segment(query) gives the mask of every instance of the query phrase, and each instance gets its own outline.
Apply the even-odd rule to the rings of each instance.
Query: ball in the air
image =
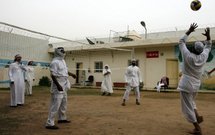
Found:
[[[196,11],[200,9],[201,7],[201,2],[198,0],[194,0],[192,1],[190,6],[193,11]]]

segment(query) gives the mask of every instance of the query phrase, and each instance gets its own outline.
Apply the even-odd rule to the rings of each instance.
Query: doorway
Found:
[[[83,72],[82,74],[83,68],[83,63],[76,63],[76,84],[80,84],[81,82],[82,80],[83,82],[83,78],[82,76]]]
[[[178,60],[176,59],[167,59],[166,62],[166,75],[169,79],[169,87],[173,88],[177,88],[178,84]]]

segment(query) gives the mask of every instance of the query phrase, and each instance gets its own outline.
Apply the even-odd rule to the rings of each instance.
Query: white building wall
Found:
[[[21,54],[23,60],[31,60],[43,62],[50,62],[50,55],[47,53],[49,48],[48,44],[48,40],[45,40],[33,38],[15,34],[0,31],[0,48],[1,46],[0,53],[0,59],[14,59],[14,56],[17,54]]]
[[[115,82],[124,82],[124,74],[126,67],[127,69],[128,61],[131,57],[131,52],[113,51],[108,50],[104,51],[88,52],[87,52],[68,54],[67,55],[65,60],[71,72],[76,73],[76,63],[83,63],[83,70],[85,70],[86,75],[85,78],[86,81],[89,75],[93,75],[95,80],[94,82],[101,82],[103,78],[103,77],[102,73],[96,73],[94,67],[95,62],[101,61],[103,62],[103,66],[107,63],[110,67],[112,71],[112,81]],[[90,72],[87,71],[90,70]]]
[[[151,88],[155,87],[158,81],[164,76],[166,76],[166,60],[169,59],[174,59],[175,57],[174,47],[164,47],[166,48],[159,47],[161,48],[157,47],[159,48],[147,48],[146,51],[159,51],[159,58],[146,58],[144,66],[146,68],[144,69],[145,73],[144,78],[145,76],[145,82],[146,86]],[[160,55],[163,54],[163,56]],[[146,56],[146,53],[145,54]]]
[[[89,63],[89,53],[85,52],[86,53],[80,52],[75,52],[75,53],[73,52],[72,54],[68,53],[66,55],[65,60],[69,71],[75,74],[76,74],[76,63],[83,63],[83,68],[79,71],[82,72],[84,71],[85,72],[83,76],[82,75],[82,80],[87,80],[87,75],[88,75],[87,71],[89,66],[88,67]],[[73,85],[74,84],[76,83],[76,80],[71,77],[69,77],[70,83],[71,81]]]
[[[35,38],[24,36],[6,32],[0,31],[0,80],[0,87],[9,87],[9,83],[5,83],[5,82],[9,82],[8,72],[8,68],[5,68],[6,64],[10,61],[11,63],[14,59],[15,54],[21,54],[22,58],[22,61],[26,63],[27,61],[32,60],[35,62],[44,64],[48,65],[49,64],[51,60],[51,56],[48,52],[49,47],[48,44],[48,40],[37,39]],[[36,80],[33,85],[38,85],[39,79],[43,76],[50,76],[49,69],[48,71],[47,67],[41,66],[36,66],[35,69],[35,74]]]
[[[34,66],[35,80],[33,83],[33,86],[37,86],[39,83],[40,79],[44,76],[46,76],[50,79],[51,79],[50,74],[49,68],[37,66],[35,68]],[[4,80],[6,81],[9,80],[8,73],[8,68],[0,68],[0,76],[1,74],[0,79],[1,81]],[[9,83],[0,83],[0,88],[7,88],[9,87]]]
[[[155,87],[157,83],[161,78],[162,77],[167,75],[166,70],[166,63],[167,59],[177,59],[175,55],[175,47],[172,43],[172,45],[161,43],[160,48],[158,44],[156,46],[152,44],[152,47],[139,44],[135,46],[135,42],[126,42],[131,44],[129,45],[131,46],[124,46],[128,49],[132,50],[132,46],[134,49],[134,58],[135,58],[140,61],[139,62],[139,66],[142,73],[142,77],[144,82],[144,87],[150,88],[154,88]],[[127,51],[106,50],[102,49],[100,51],[96,50],[95,52],[96,48],[95,46],[95,50],[90,51],[90,48],[87,52],[87,50],[76,50],[80,53],[76,55],[71,54],[73,57],[74,68],[76,67],[75,63],[80,62],[84,63],[83,64],[84,69],[86,70],[86,74],[85,78],[86,80],[89,75],[89,74],[94,76],[95,78],[95,82],[101,82],[103,78],[102,74],[100,73],[93,73],[95,72],[91,69],[94,69],[94,62],[97,61],[102,61],[104,67],[105,63],[109,65],[112,71],[112,81],[115,82],[124,82],[124,74],[126,69],[128,65],[128,60],[132,58],[131,52]],[[159,51],[159,57],[157,58],[146,58],[146,52],[150,52],[148,51]],[[87,70],[89,67],[92,73],[88,73]],[[122,44],[121,47],[122,49]]]
[[[114,54],[113,60],[114,62],[112,66],[110,63],[110,67],[112,67],[112,78],[113,82],[123,82],[125,81],[124,77],[125,79],[124,75],[126,70],[128,66],[128,59],[129,61],[132,57],[131,56],[131,52],[115,51]]]
[[[83,68],[85,71],[85,81],[89,75],[93,75],[95,79],[95,82],[101,82],[103,78],[103,77],[102,73],[95,73],[94,70],[94,63],[97,61],[102,61],[104,67],[105,63],[109,65],[112,71],[112,81],[115,82],[124,82],[124,75],[125,71],[128,66],[128,62],[131,58],[131,52],[121,51],[115,51],[105,50],[107,51],[85,52],[80,52],[75,54],[71,54],[67,55],[66,60],[68,67],[73,70],[71,71],[76,74],[76,63],[83,63]],[[144,87],[153,88],[156,86],[157,81],[158,81],[162,78],[160,77],[166,76],[166,60],[169,59],[174,59],[175,57],[175,52],[174,47],[158,47],[154,48],[136,48],[135,51],[134,55],[135,59],[139,60],[139,65],[144,83]],[[159,51],[159,54],[163,53],[162,57],[160,54],[158,58],[146,58],[146,52],[149,51]],[[90,69],[91,73],[88,73],[88,69]]]

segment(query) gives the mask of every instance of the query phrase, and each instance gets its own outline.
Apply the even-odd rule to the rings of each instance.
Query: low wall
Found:
[[[125,87],[125,84],[127,83],[123,82],[114,82],[113,85],[113,87]],[[101,83],[103,82],[96,82],[96,86],[99,86],[97,87],[101,86]]]

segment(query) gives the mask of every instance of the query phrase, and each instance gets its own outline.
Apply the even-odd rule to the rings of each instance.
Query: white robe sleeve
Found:
[[[57,70],[58,72],[58,64],[55,62],[54,62],[50,64],[50,69],[51,73],[53,76],[57,76],[58,75]]]
[[[32,68],[32,75],[33,79],[35,79],[34,68]]]
[[[124,76],[125,82],[128,83],[128,77],[127,79],[128,75],[128,68],[127,68]]]
[[[105,69],[103,69],[103,73],[104,77],[107,72],[107,70]]]
[[[106,70],[111,74],[111,69]]]
[[[19,65],[20,67],[24,72],[28,70],[27,66],[26,66],[23,64]]]
[[[204,43],[205,45],[203,53],[205,53],[209,54],[209,53],[211,50],[212,45],[212,41],[210,40],[211,41],[206,40]]]
[[[142,82],[143,82],[141,71],[138,69],[138,73],[139,81]]]
[[[27,80],[28,80],[28,76],[27,78],[28,72],[28,67],[26,67],[26,71],[24,73],[24,79]]]
[[[13,71],[14,65],[12,64],[10,64],[8,73],[10,81],[13,82],[14,82]]]
[[[189,36],[185,34],[180,40],[179,43],[179,48],[182,54],[182,57],[186,56],[185,57],[190,54],[190,52],[187,48],[186,46],[186,42],[188,37]]]

